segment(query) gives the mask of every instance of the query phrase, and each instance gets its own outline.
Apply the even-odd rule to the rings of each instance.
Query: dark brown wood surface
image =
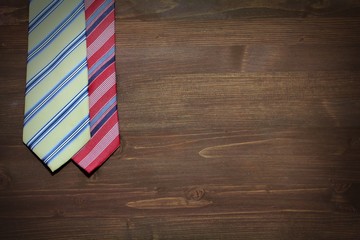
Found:
[[[26,0],[1,0],[0,6],[0,239],[271,239],[327,239],[360,239],[360,4],[358,0],[300,0],[296,1],[174,0],[117,0],[116,20],[118,100],[122,146],[100,169],[90,176],[85,175],[71,162],[53,176],[23,144],[21,140],[26,66],[28,9]]]

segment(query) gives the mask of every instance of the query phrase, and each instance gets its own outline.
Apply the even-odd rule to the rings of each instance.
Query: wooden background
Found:
[[[71,162],[53,176],[21,142],[26,64],[28,11],[27,0],[0,0],[0,239],[265,239],[327,239],[360,239],[360,55],[360,0],[255,0],[153,0],[117,0],[117,57],[119,114],[121,121],[122,147],[93,175],[87,176]]]

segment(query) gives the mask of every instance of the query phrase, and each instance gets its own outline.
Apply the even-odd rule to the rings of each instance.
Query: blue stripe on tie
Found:
[[[48,16],[64,1],[62,0],[58,0],[52,2],[48,5],[36,16],[31,20],[30,19],[28,31],[30,33]]]
[[[115,62],[115,56],[110,59],[99,69],[89,78],[89,84],[99,75],[110,65]]]
[[[112,105],[116,102],[116,96],[114,96],[110,101],[106,103],[96,115],[96,116],[93,117],[90,122],[90,127],[92,127],[102,116],[111,106]]]
[[[100,5],[94,13],[90,16],[88,18],[86,21],[86,24],[89,25],[90,25],[93,20],[94,22],[94,20],[106,7],[106,6],[110,4],[113,0],[107,0],[103,2],[101,6]]]
[[[93,65],[89,70],[89,75],[91,75],[99,66],[105,62],[105,60],[115,53],[115,47],[111,47],[108,52],[104,54],[101,58],[97,60],[96,64]]]
[[[100,128],[101,127],[103,126],[106,121],[108,121],[112,114],[116,112],[117,108],[117,105],[114,105],[111,109],[104,117],[96,126],[91,132],[91,136],[93,136]]]
[[[44,163],[48,164],[49,163],[59,154],[64,150],[66,149],[66,147],[84,131],[88,125],[89,121],[89,116],[86,116],[85,118],[81,120],[79,124],[74,128],[60,141],[59,142],[47,155],[45,155],[44,159]]]
[[[93,28],[96,28],[99,23],[102,22],[105,17],[113,10],[114,10],[114,4],[112,4],[98,19],[94,22],[88,30],[87,28],[87,32],[90,33],[95,29]]]
[[[24,126],[43,108],[60,92],[76,77],[84,70],[86,69],[86,65],[87,65],[86,59],[85,59],[72,70],[61,80],[59,82],[53,89],[49,90],[49,92],[42,98],[30,109],[25,113],[24,120]]]
[[[85,30],[84,30],[73,40],[48,64],[40,71],[26,83],[26,91],[25,93],[27,94],[39,83],[66,58],[69,54],[73,52],[73,50],[77,48],[85,39],[86,38],[85,34]]]
[[[29,19],[29,29],[41,19],[44,19],[44,16],[48,16],[50,13],[54,11],[54,5],[55,7],[58,3],[64,1],[62,0],[55,0],[57,1],[52,1],[50,4],[46,5],[44,9],[41,10],[36,16],[31,19]],[[29,3],[31,3],[31,0],[29,0]]]
[[[34,147],[52,131],[56,126],[60,124],[60,122],[68,116],[88,95],[87,90],[87,86],[86,86],[68,103],[49,121],[31,138],[27,144],[28,145],[30,149],[34,149]]]
[[[43,50],[52,42],[56,39],[56,37],[68,27],[83,11],[84,9],[84,5],[80,3],[60,24],[55,28],[54,28],[52,32],[47,35],[41,42],[32,49],[29,51],[27,61],[29,62],[38,54]]]

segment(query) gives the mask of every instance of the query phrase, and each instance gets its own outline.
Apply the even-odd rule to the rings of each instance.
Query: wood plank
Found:
[[[360,167],[358,157],[360,150],[359,140],[360,131],[352,129],[323,128],[322,129],[284,130],[232,131],[192,132],[188,134],[152,133],[138,133],[124,132],[123,137],[123,147],[99,169],[97,173],[88,180],[83,175],[73,164],[69,164],[57,174],[52,176],[32,154],[22,144],[9,147],[1,146],[1,151],[3,160],[1,166],[1,179],[3,192],[34,190],[59,189],[90,189],[95,190],[97,185],[100,190],[108,185],[128,189],[143,187],[148,189],[161,188],[169,189],[185,187],[216,185],[229,186],[240,183],[254,187],[259,186],[286,186],[318,184],[329,187],[332,180],[341,180],[356,184],[360,182],[358,171]],[[25,169],[38,169],[37,173],[18,171],[20,165]],[[59,185],[60,178],[65,185]]]
[[[357,56],[360,51],[360,47],[354,46],[314,45],[288,46],[269,45],[254,45],[219,47],[207,47],[199,46],[195,47],[189,46],[177,47],[131,48],[123,48],[119,53],[120,57],[117,63],[120,74],[138,75],[142,73],[146,75],[154,75],[159,76],[167,74],[211,73],[246,72],[294,72],[303,71],[307,72],[322,71],[357,71],[360,61]],[[119,75],[120,82],[123,75]]]
[[[280,18],[331,17],[359,17],[359,11],[360,5],[358,1],[354,0],[345,0],[340,3],[337,1],[313,2],[304,0],[300,1],[290,1],[286,2],[278,1],[268,1],[264,0],[256,1],[241,1],[235,2],[230,0],[220,1],[197,0],[190,2],[185,0],[175,1],[157,1],[150,3],[139,0],[124,0],[116,4],[117,11],[116,12],[117,18],[121,20],[134,19],[150,20],[185,19],[243,19],[256,17],[267,18]],[[0,4],[0,25],[19,25],[27,22],[28,13],[27,0],[22,0],[15,1],[7,0],[3,0]]]
[[[226,129],[230,128],[245,129],[257,127],[296,126],[311,126],[315,127],[338,126],[357,127],[359,123],[356,119],[359,115],[359,84],[357,74],[335,73],[293,73],[269,73],[197,74],[150,77],[142,75],[123,75],[120,90],[120,112],[124,129],[183,129],[197,129],[201,128],[212,129]],[[344,107],[352,110],[344,112]],[[162,88],[161,95],[157,90]]]
[[[197,0],[189,2],[185,0],[173,1],[164,1],[146,2],[139,0],[127,0],[121,1],[117,4],[117,18],[121,20],[132,19],[152,20],[173,19],[231,19],[264,18],[275,17],[279,18],[284,17],[288,18],[321,17],[354,17],[359,16],[359,9],[360,5],[358,1],[350,0],[345,0],[340,2],[336,1],[307,1],[303,0],[299,1],[269,1],[265,0],[251,1],[237,1],[225,0],[221,1],[207,0]]]
[[[298,72],[290,73],[278,73],[189,74],[156,76],[121,74],[121,84],[119,84],[119,113],[121,117],[121,129],[124,133],[136,131],[164,131],[172,129],[178,131],[186,131],[200,129],[226,129],[245,130],[260,127],[338,127],[358,127],[360,114],[360,94],[359,77],[359,73],[340,72],[327,73],[323,72],[305,73]],[[11,128],[4,128],[2,138],[2,144],[18,144],[18,135],[21,131],[24,99],[20,80],[13,88],[9,88],[10,93],[4,92],[1,97],[0,106],[4,111],[0,120],[4,126],[16,123],[16,132]],[[162,89],[161,95],[157,90]],[[11,102],[5,100],[11,98]]]
[[[31,218],[16,220],[9,219],[5,225],[1,225],[0,229],[2,230],[4,238],[9,239],[17,239],[21,238],[32,239],[82,239],[197,239],[236,239],[236,236],[248,239],[297,239],[325,239],[335,240],[339,239],[350,240],[355,239],[358,235],[358,228],[359,220],[351,216],[335,214],[309,213],[275,213],[269,214],[258,212],[246,214],[225,216],[224,215],[204,216],[194,217],[190,219],[176,216],[168,217],[146,217],[142,216],[127,218],[106,218],[102,217],[85,219],[80,217],[76,218],[70,218],[58,216],[51,218]],[[340,229],[337,231],[331,231],[331,229]],[[76,227],[77,231],[73,231]]]
[[[270,213],[309,213],[314,212],[330,214],[341,213],[348,214],[359,220],[356,210],[359,206],[358,197],[353,193],[359,190],[360,184],[352,184],[347,194],[336,194],[330,185],[313,184],[309,185],[302,184],[274,185],[251,185],[245,184],[237,185],[210,184],[201,188],[200,186],[189,188],[185,186],[169,189],[164,185],[162,190],[145,188],[139,188],[123,185],[112,186],[108,185],[102,188],[83,188],[68,190],[28,190],[15,192],[1,196],[0,200],[3,206],[1,219],[16,219],[37,217],[42,218],[49,218],[59,215],[63,217],[77,217],[90,218],[106,216],[117,217],[128,217],[145,214],[149,216],[178,216],[189,217],[207,215],[210,209],[213,215],[220,215],[249,214],[257,212]],[[338,208],[341,204],[348,208]],[[204,192],[200,195],[196,195],[200,192]],[[196,190],[195,194],[191,195]]]
[[[198,20],[194,21],[186,20],[153,21],[141,21],[137,20],[129,21],[119,21],[116,26],[117,38],[117,43],[120,48],[128,47],[175,46],[193,45],[200,46],[217,46],[268,45],[274,44],[287,45],[320,44],[337,44],[341,46],[351,44],[357,45],[360,37],[360,21],[356,18],[307,18],[303,19],[293,18],[278,18],[262,19],[255,18],[244,21],[240,19],[230,20]]]
[[[188,21],[184,20],[162,21],[145,21],[129,20],[119,21],[116,26],[118,50],[128,47],[133,48],[157,46],[182,46],[186,45],[205,46],[229,46],[260,45],[264,44],[271,45],[282,44],[292,45],[319,44],[356,45],[360,40],[360,21],[356,18],[336,18],[294,19],[290,18],[278,19],[274,18],[268,19],[256,19],[240,20],[204,20]],[[0,29],[3,34],[0,37],[1,49],[11,49],[26,48],[27,40],[26,34],[27,28],[25,24],[17,26],[0,26]],[[21,33],[21,38],[16,35]]]
[[[0,3],[0,26],[7,25],[5,26],[14,25],[18,25],[26,23],[28,20],[28,1],[24,0],[13,1],[11,0],[2,0]]]

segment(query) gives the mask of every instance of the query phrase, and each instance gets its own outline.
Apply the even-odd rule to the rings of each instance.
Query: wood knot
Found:
[[[10,175],[6,173],[5,169],[1,168],[0,169],[0,190],[4,190],[8,188],[10,184],[11,180]]]
[[[60,217],[64,217],[64,212],[63,211],[59,209],[55,209],[53,212],[53,217],[57,218]]]
[[[315,1],[309,1],[309,7],[314,10],[320,10],[324,9],[329,8],[331,4],[329,0],[317,0]]]
[[[349,139],[349,143],[350,147],[354,147],[355,148],[359,146],[360,144],[360,137],[353,137]]]
[[[88,180],[90,181],[88,182],[97,182],[99,177],[99,175],[97,171],[96,171],[90,175],[89,176]]]
[[[81,196],[76,196],[74,199],[74,205],[79,206],[77,207],[81,207],[84,206],[85,202],[85,198],[84,198]]]
[[[356,208],[352,203],[351,199],[349,197],[349,189],[350,189],[352,185],[351,183],[339,182],[333,182],[332,185],[332,193],[331,202],[333,202],[337,211],[348,212],[356,212]]]
[[[121,138],[121,145],[117,148],[113,154],[113,156],[120,156],[122,154],[127,142],[126,142],[125,138]]]
[[[186,192],[186,198],[189,200],[199,201],[203,198],[205,194],[205,190],[201,188],[194,188],[190,189],[190,190]]]
[[[352,184],[350,183],[343,183],[337,182],[339,183],[333,183],[332,186],[333,192],[336,194],[343,194],[347,192],[350,188]]]

